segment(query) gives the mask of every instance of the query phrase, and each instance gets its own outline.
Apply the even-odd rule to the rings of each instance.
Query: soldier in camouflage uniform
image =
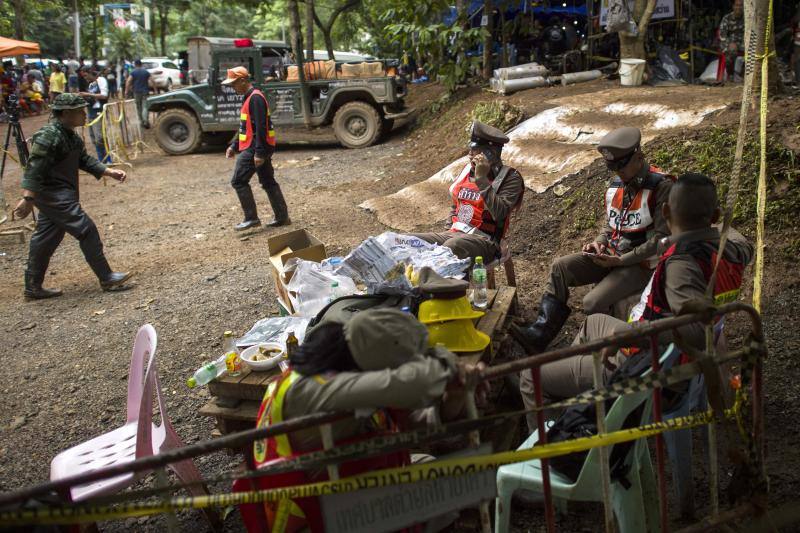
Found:
[[[123,183],[127,177],[125,171],[109,168],[87,153],[83,141],[73,129],[85,125],[87,102],[78,94],[64,93],[55,98],[52,108],[55,119],[34,134],[30,156],[21,184],[23,199],[15,206],[14,215],[25,219],[35,205],[39,212],[36,229],[31,238],[28,263],[26,271],[24,296],[28,299],[42,299],[60,296],[61,290],[43,288],[42,284],[50,259],[66,233],[76,238],[87,261],[99,279],[101,287],[106,291],[127,289],[125,282],[132,276],[128,273],[113,272],[103,252],[103,246],[96,225],[83,210],[79,202],[79,168],[99,178],[105,175]]]
[[[722,50],[725,55],[727,73],[730,80],[733,80],[735,74],[741,76],[743,73],[743,62],[739,57],[744,54],[744,41],[745,23],[743,15],[743,0],[734,0],[733,5],[733,11],[727,14],[722,18],[719,29],[720,45]]]

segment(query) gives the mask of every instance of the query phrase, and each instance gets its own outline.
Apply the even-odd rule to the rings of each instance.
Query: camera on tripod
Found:
[[[19,123],[19,113],[18,96],[13,93],[8,96],[5,107],[6,113],[8,117],[10,123]]]

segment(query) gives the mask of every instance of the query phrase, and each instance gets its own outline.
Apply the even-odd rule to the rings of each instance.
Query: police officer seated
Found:
[[[548,283],[542,297],[536,322],[522,326],[512,325],[511,333],[530,353],[543,351],[558,334],[570,314],[568,303],[569,288],[591,284],[596,285],[583,299],[584,314],[608,313],[615,303],[632,295],[641,293],[650,278],[655,264],[658,241],[670,233],[661,210],[667,199],[674,179],[647,163],[640,147],[641,133],[638,128],[627,127],[612,131],[601,140],[598,147],[609,169],[617,173],[605,193],[606,221],[604,231],[592,242],[583,247],[582,252],[560,257],[552,264]]]
[[[512,212],[521,205],[524,189],[523,178],[516,169],[504,165],[501,158],[502,148],[510,139],[498,129],[475,121],[472,125],[468,162],[450,188],[453,205],[450,231],[412,234],[428,242],[447,246],[460,258],[473,258],[481,256],[487,264],[500,256],[500,243],[507,233]]]

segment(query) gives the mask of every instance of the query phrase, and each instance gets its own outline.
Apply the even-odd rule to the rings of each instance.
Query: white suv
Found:
[[[173,87],[181,85],[182,74],[179,67],[171,60],[167,58],[142,58],[142,65],[151,75],[155,87],[160,90],[171,91]]]

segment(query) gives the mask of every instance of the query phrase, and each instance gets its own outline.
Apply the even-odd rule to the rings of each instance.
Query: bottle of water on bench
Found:
[[[472,271],[472,303],[475,308],[480,309],[485,309],[488,303],[487,290],[487,271],[483,262],[483,258],[479,256],[476,257]]]

